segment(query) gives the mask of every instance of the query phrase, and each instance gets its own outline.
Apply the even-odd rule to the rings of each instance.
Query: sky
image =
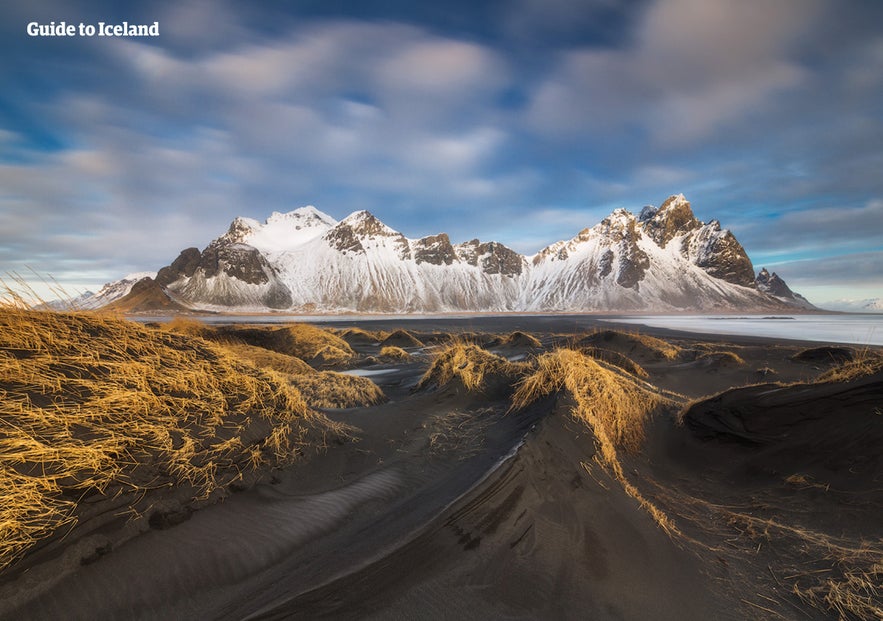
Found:
[[[310,204],[338,219],[363,208],[411,238],[447,231],[455,243],[478,237],[501,242],[527,255],[596,223],[618,207],[634,212],[683,192],[701,221],[717,220],[736,235],[756,266],[773,270],[813,302],[883,297],[883,7],[878,0],[546,0],[416,2],[401,0],[237,2],[232,0],[113,1],[38,0],[0,4],[0,277],[53,278],[70,292],[97,288],[130,272],[159,269],[189,246],[204,247],[238,215],[259,219]],[[159,23],[159,37],[30,37],[28,22]]]

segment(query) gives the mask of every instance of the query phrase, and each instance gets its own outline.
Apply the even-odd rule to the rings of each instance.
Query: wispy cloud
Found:
[[[363,207],[412,236],[448,231],[454,239],[499,239],[526,253],[594,224],[616,206],[636,210],[678,191],[687,194],[701,219],[721,219],[761,261],[878,252],[883,194],[883,120],[883,40],[875,26],[883,17],[883,6],[868,2],[847,11],[831,0],[771,3],[758,0],[650,0],[632,3],[595,0],[463,4],[456,14],[422,7],[320,4],[297,11],[263,4],[203,1],[132,5],[42,1],[0,8],[0,63],[4,101],[0,108],[0,271],[19,270],[25,263],[80,283],[86,272],[107,281],[127,271],[161,267],[187,245],[204,245],[239,214],[258,218],[312,203],[338,217]],[[29,19],[94,20],[101,17],[162,22],[160,39],[32,40],[21,33]],[[864,277],[883,290],[879,273],[865,270]],[[824,263],[848,270],[849,260]]]

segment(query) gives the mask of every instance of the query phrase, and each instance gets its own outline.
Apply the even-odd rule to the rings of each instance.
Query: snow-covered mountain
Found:
[[[805,297],[792,291],[783,280],[774,271],[771,275],[766,268],[762,268],[756,278],[756,285],[759,290],[775,297],[787,303],[801,308],[810,309],[815,308]]]
[[[454,245],[445,233],[416,239],[407,238],[366,211],[355,212],[339,222],[311,206],[284,214],[274,213],[265,223],[238,217],[223,234],[201,251],[190,247],[155,275],[156,282],[173,300],[188,307],[209,310],[287,310],[303,312],[347,311],[372,312],[525,311],[642,311],[782,309],[805,306],[802,298],[769,289],[769,273],[757,282],[750,259],[734,236],[716,221],[704,223],[696,219],[684,195],[671,196],[658,208],[646,207],[638,217],[622,208],[569,240],[557,242],[527,258],[499,243],[474,240]],[[775,275],[775,282],[789,288]]]
[[[883,298],[869,298],[871,299],[858,300],[842,299],[834,300],[818,305],[822,308],[832,310],[849,312],[870,313],[883,313]]]
[[[146,278],[152,278],[156,277],[156,272],[137,272],[128,275],[116,281],[105,283],[98,292],[86,291],[72,298],[52,300],[38,307],[46,308],[54,310],[92,310],[106,306],[128,295],[136,283]]]

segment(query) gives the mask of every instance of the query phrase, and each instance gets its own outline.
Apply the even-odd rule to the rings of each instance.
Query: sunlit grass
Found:
[[[167,486],[191,485],[194,498],[205,498],[252,469],[285,464],[341,428],[309,408],[299,392],[281,375],[235,359],[228,351],[201,338],[146,327],[108,316],[32,311],[10,303],[0,309],[0,569],[42,538],[51,535],[60,525],[76,519],[77,501],[90,495]]]

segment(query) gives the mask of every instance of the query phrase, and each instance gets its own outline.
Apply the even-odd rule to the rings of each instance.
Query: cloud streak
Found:
[[[29,14],[13,7],[0,8],[6,105],[0,107],[0,271],[20,270],[26,262],[63,280],[82,282],[84,272],[105,280],[168,263],[184,246],[205,244],[239,214],[256,218],[311,203],[339,218],[364,207],[411,236],[447,231],[457,241],[481,235],[529,252],[595,223],[615,206],[637,210],[674,192],[686,192],[701,219],[718,219],[737,234],[752,255],[782,264],[821,253],[869,254],[881,250],[873,232],[881,230],[883,107],[883,41],[871,26],[883,11],[870,5],[846,16],[833,2],[657,0],[624,4],[607,0],[520,2],[460,7],[461,14],[440,16],[422,8],[381,8],[368,3],[356,13],[318,7],[311,13],[230,3],[186,2],[122,9],[113,4],[37,3]],[[158,40],[35,41],[21,35],[22,21],[48,15],[87,19],[91,14],[161,20],[163,36]],[[865,271],[866,281],[883,292],[880,273]]]

